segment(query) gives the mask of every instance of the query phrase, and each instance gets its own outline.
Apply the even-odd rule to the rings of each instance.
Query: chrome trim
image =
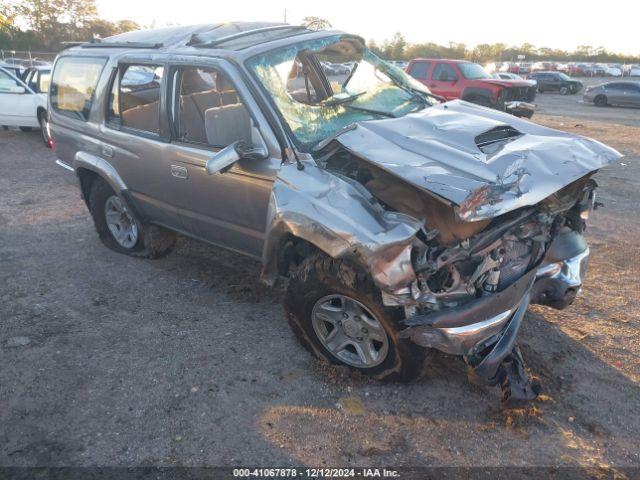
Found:
[[[449,335],[462,336],[467,336],[474,335],[483,331],[484,330],[496,325],[504,322],[509,317],[512,312],[510,309],[495,316],[483,321],[468,325],[459,327],[443,328],[439,330],[445,332]]]
[[[57,159],[55,163],[60,166],[71,172],[75,172],[75,169],[71,166],[65,163],[59,159]]]

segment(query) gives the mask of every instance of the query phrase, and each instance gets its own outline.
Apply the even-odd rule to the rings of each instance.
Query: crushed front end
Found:
[[[473,381],[503,387],[505,400],[531,400],[539,391],[528,379],[516,339],[529,303],[538,303],[564,309],[578,294],[590,253],[583,235],[586,219],[594,206],[595,171],[622,157],[617,151],[593,140],[546,128],[502,112],[463,101],[432,103],[433,95],[417,86],[405,74],[388,67],[368,51],[360,39],[340,36],[307,42],[253,59],[251,65],[286,123],[296,144],[273,185],[263,255],[263,279],[269,283],[287,274],[290,265],[300,266],[308,252],[320,252],[327,257],[353,263],[373,281],[380,295],[360,299],[380,303],[383,309],[404,312],[401,323],[388,328],[394,339],[464,357]],[[345,60],[360,58],[342,85],[332,85],[306,74],[318,66],[313,56],[339,55]],[[298,326],[311,315],[294,313]]]

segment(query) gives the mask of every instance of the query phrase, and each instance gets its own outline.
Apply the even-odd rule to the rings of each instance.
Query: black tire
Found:
[[[38,115],[38,119],[40,126],[40,131],[43,142],[47,148],[51,148],[51,147],[47,130],[46,119],[46,114],[43,112]]]
[[[23,132],[31,132],[33,130],[32,127],[20,126],[19,129]]]
[[[105,206],[107,199],[116,194],[103,178],[96,178],[91,187],[88,200],[89,209],[100,239],[105,246],[117,252],[137,257],[151,259],[161,258],[171,252],[176,242],[176,234],[157,225],[143,224],[135,218],[134,220],[138,229],[138,238],[136,244],[131,248],[125,248],[117,242],[107,225],[105,214]]]
[[[570,88],[566,86],[561,86],[559,92],[561,95],[568,95],[570,92]]]
[[[379,365],[369,368],[349,367],[368,376],[385,381],[410,381],[419,377],[422,373],[428,350],[398,336],[398,331],[403,328],[404,310],[398,307],[387,307],[382,304],[381,294],[371,278],[363,269],[347,261],[333,259],[319,252],[307,258],[292,272],[284,300],[284,306],[290,326],[301,344],[315,356],[333,364],[346,365],[324,347],[315,332],[312,322],[312,310],[317,301],[325,296],[335,294],[344,295],[356,300],[369,309],[383,327],[389,340],[389,346],[386,358]]]
[[[597,95],[594,100],[594,104],[597,106],[606,106],[608,103],[607,99],[605,95]]]

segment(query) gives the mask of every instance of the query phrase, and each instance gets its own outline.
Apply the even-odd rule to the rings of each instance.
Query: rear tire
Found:
[[[142,258],[155,259],[166,255],[172,251],[176,241],[176,234],[157,225],[143,224],[135,218],[124,201],[119,198],[104,179],[98,177],[93,183],[90,190],[88,201],[89,209],[94,221],[94,225],[103,244],[116,252]],[[120,227],[117,227],[116,222],[120,222]],[[119,216],[120,220],[112,219]],[[122,235],[115,236],[120,231]]]
[[[333,364],[342,364],[379,380],[390,381],[409,381],[421,376],[428,350],[418,346],[407,339],[399,338],[398,333],[404,326],[404,309],[397,307],[387,307],[382,304],[381,294],[371,278],[363,269],[347,261],[333,259],[322,253],[318,253],[306,258],[292,273],[284,299],[284,305],[289,323],[300,343],[315,356]],[[333,328],[326,334],[319,333],[317,310],[335,298],[338,302],[337,307],[329,307],[331,312],[347,320],[340,322],[339,335],[351,343],[340,352],[345,361],[326,347]],[[372,324],[371,320],[378,323],[372,328],[362,329],[366,337],[363,342],[373,344],[380,356],[373,356],[372,366],[356,366],[360,348],[351,340],[360,335],[358,328]],[[360,312],[365,312],[365,317],[349,316],[340,309],[340,298],[345,298],[350,303],[359,305]],[[373,340],[367,341],[369,334]],[[348,357],[356,358],[355,362]]]
[[[40,113],[38,117],[40,128],[41,135],[43,142],[47,148],[51,148],[50,140],[49,137],[47,129],[46,114],[44,113]]]
[[[595,97],[594,102],[595,105],[598,106],[603,107],[601,106],[606,106],[608,103],[607,99],[605,95],[599,95]]]

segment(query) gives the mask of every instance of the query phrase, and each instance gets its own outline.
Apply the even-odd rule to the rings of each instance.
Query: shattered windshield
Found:
[[[334,36],[317,40],[303,42],[256,56],[248,61],[248,65],[271,96],[302,150],[309,150],[318,143],[350,125],[359,121],[402,116],[430,105],[433,101],[429,90],[396,67],[383,61],[367,49],[360,39],[352,37]]]

